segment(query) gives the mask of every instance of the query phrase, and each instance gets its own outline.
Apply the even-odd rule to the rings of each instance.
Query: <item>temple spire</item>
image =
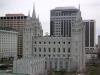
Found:
[[[28,17],[30,17],[30,9],[28,12]]]
[[[39,14],[38,16],[38,22],[39,20]]]
[[[80,11],[80,3],[78,7],[79,9]]]
[[[28,11],[27,20],[31,19],[30,18],[30,11]]]
[[[34,19],[36,19],[35,7],[35,4],[33,4],[33,8],[32,17]]]

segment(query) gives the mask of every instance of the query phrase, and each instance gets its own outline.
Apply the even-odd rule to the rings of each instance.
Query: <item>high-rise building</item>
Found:
[[[4,16],[0,17],[0,27],[9,27],[17,30],[18,32],[18,48],[17,46],[18,50],[17,48],[18,52],[17,55],[18,53],[18,57],[22,57],[23,43],[23,28],[25,24],[27,16],[26,16],[23,14],[7,14]]]
[[[100,50],[100,34],[98,37],[98,47]]]
[[[83,22],[85,26],[85,49],[87,54],[90,53],[88,54],[93,53],[93,51],[95,47],[95,20],[84,20]]]
[[[56,36],[61,37],[71,37],[72,25],[75,23],[74,20],[76,17],[75,16],[79,10],[74,7],[58,7],[56,8],[52,10],[51,9],[50,20],[50,35],[56,37]]]
[[[95,54],[96,53],[95,44],[95,20],[83,20],[83,23],[85,27],[85,50],[86,56],[85,60],[86,58],[86,63],[90,62],[90,61]]]

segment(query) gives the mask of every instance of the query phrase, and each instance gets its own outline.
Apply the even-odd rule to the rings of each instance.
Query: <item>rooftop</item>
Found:
[[[54,9],[52,10],[69,10],[73,11],[74,10],[79,10],[76,8],[71,6],[69,7],[57,7]]]
[[[24,16],[24,14],[19,14],[21,13],[17,14],[6,14],[7,17],[16,16]]]

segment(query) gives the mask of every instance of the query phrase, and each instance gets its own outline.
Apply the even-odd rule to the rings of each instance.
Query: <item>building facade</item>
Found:
[[[67,11],[64,13],[65,17],[62,16],[64,15],[59,16],[59,17],[55,15],[54,17],[51,17],[51,36],[45,37],[46,36],[42,36],[41,30],[41,26],[34,13],[33,14],[32,18],[28,18],[23,32],[23,44],[24,42],[23,49],[23,56],[26,57],[31,57],[29,56],[37,57],[41,57],[46,58],[46,62],[45,62],[47,70],[48,69],[52,69],[56,71],[64,70],[71,71],[75,70],[79,71],[83,71],[83,69],[85,69],[85,38],[85,31],[83,23],[81,16],[81,13],[79,9],[70,7],[63,7],[54,9],[60,12],[60,10]],[[60,30],[63,28],[67,27],[68,25],[68,31],[66,30]],[[54,28],[52,27],[56,27],[55,25],[56,23],[58,28]],[[58,23],[54,22],[55,21],[60,22]],[[52,31],[52,29],[54,30],[56,31]],[[65,20],[66,22],[66,23],[64,22]],[[69,13],[70,15],[67,14]],[[67,22],[66,20],[67,18]],[[59,36],[58,34],[59,32]],[[35,13],[35,10],[34,11]],[[53,24],[52,23],[53,21]],[[62,25],[62,28],[61,27]]]
[[[54,36],[59,37],[71,37],[72,33],[71,35],[72,31],[71,33],[72,29],[72,25],[76,24],[75,23],[75,21],[74,21],[79,10],[74,7],[58,7],[56,8],[51,10],[50,15],[50,35],[56,37]]]
[[[97,52],[95,46],[95,20],[83,20],[83,22],[85,26],[85,46],[86,58],[86,62],[89,62],[92,58],[95,54],[96,55]]]
[[[85,49],[87,54],[90,53],[88,54],[93,53],[93,51],[95,48],[95,20],[84,20],[83,22],[85,26]]]
[[[45,69],[45,58],[38,58],[31,57],[27,58],[24,58],[16,60],[14,60],[13,65],[13,73],[19,73],[31,75],[48,75],[45,73],[47,73]]]
[[[23,51],[22,47],[23,49],[23,29],[27,18],[28,17],[23,14],[7,14],[4,16],[0,17],[0,27],[9,27],[17,30],[18,32],[18,43],[17,47],[18,46],[17,48],[18,52],[17,50],[18,54],[17,52],[18,56],[18,57],[22,57],[22,52],[23,54],[22,50]]]
[[[98,37],[98,47],[100,50],[100,34]]]
[[[14,58],[16,59],[17,57],[17,44],[18,36],[18,32],[15,30],[11,28],[0,28],[0,59],[7,58],[15,59]]]

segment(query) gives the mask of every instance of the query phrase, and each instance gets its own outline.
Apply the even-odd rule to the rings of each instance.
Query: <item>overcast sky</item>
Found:
[[[0,0],[0,16],[4,16],[4,14],[9,13],[22,13],[26,15],[27,15],[29,10],[30,10],[30,11],[32,14],[33,4],[35,4],[36,13],[37,17],[39,14],[40,18],[40,22],[41,21],[44,32],[45,35],[45,32],[49,32],[50,28],[49,30],[50,26],[49,24],[50,16],[50,10],[56,7],[69,6],[75,6],[77,9],[80,3],[80,6],[82,14],[83,19],[95,19],[96,21],[96,39],[98,34],[99,36],[100,32],[100,24],[99,26],[100,22],[99,20],[100,18],[100,0]]]

